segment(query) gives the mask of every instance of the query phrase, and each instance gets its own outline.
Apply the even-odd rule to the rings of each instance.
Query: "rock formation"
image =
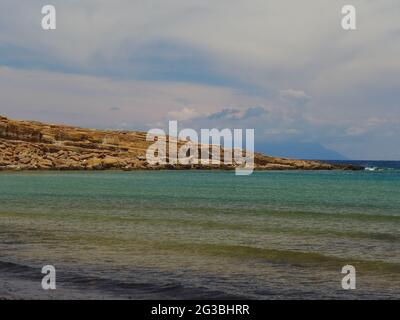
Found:
[[[0,116],[0,170],[96,170],[117,169],[124,170],[147,169],[234,169],[234,165],[201,165],[197,164],[185,165],[175,165],[169,164],[149,165],[145,157],[147,148],[154,142],[146,142],[146,133],[133,131],[109,131],[78,128],[69,126],[46,124],[34,121],[16,121]],[[255,153],[255,168],[262,170],[291,170],[295,169],[314,170],[327,170],[340,169],[355,170],[360,168],[347,165],[335,165],[314,161],[295,160],[271,157]],[[179,141],[178,146],[184,143]]]

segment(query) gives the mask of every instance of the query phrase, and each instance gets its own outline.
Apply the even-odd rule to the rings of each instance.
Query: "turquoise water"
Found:
[[[0,277],[7,285],[0,294],[16,297],[40,297],[40,270],[43,265],[52,264],[57,268],[57,289],[51,296],[55,298],[164,298],[170,299],[195,298],[244,298],[265,299],[288,298],[400,298],[400,170],[373,172],[257,172],[248,177],[236,176],[231,172],[219,171],[199,171],[75,172],[71,173],[51,172],[0,173]],[[346,291],[341,288],[341,268],[347,264],[355,265],[357,272],[357,290]]]

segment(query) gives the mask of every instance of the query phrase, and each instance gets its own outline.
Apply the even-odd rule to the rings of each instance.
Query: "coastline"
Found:
[[[0,170],[20,171],[29,170],[57,170],[61,171],[76,170],[120,170],[124,171],[149,170],[234,170],[242,166],[232,161],[225,163],[225,150],[220,149],[221,159],[215,164],[203,164],[203,160],[188,164],[171,164],[166,154],[166,160],[161,163],[149,164],[146,158],[146,152],[153,142],[147,140],[146,132],[128,131],[107,131],[41,123],[34,121],[19,121],[0,116]],[[312,160],[300,160],[274,157],[254,152],[254,170],[363,170],[363,167],[339,163],[335,164]],[[168,137],[166,142],[176,143],[178,148],[188,142]],[[207,163],[211,160],[210,146],[207,146],[206,152],[209,156]],[[203,154],[204,145],[199,145],[199,154]]]

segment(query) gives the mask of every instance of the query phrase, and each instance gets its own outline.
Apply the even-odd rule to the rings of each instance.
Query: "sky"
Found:
[[[396,0],[309,0],[299,1],[277,0],[112,0],[26,1],[2,0],[0,4],[0,114],[12,118],[34,120],[95,128],[144,130],[167,127],[169,120],[179,120],[179,128],[255,128],[256,149],[273,155],[309,158],[332,158],[400,160],[400,2]],[[348,3],[357,9],[357,29],[349,31],[341,28],[341,7]],[[54,4],[57,14],[57,30],[44,31],[41,27],[42,5]]]

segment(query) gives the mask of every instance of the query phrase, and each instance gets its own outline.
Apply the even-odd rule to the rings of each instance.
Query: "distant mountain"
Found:
[[[270,143],[266,142],[262,143],[256,143],[255,147],[256,151],[270,155],[276,157],[284,157],[297,159],[301,159],[326,160],[349,160],[348,158],[341,154],[333,150],[329,149],[318,143],[308,143],[300,142],[291,141],[287,142],[278,142]]]

